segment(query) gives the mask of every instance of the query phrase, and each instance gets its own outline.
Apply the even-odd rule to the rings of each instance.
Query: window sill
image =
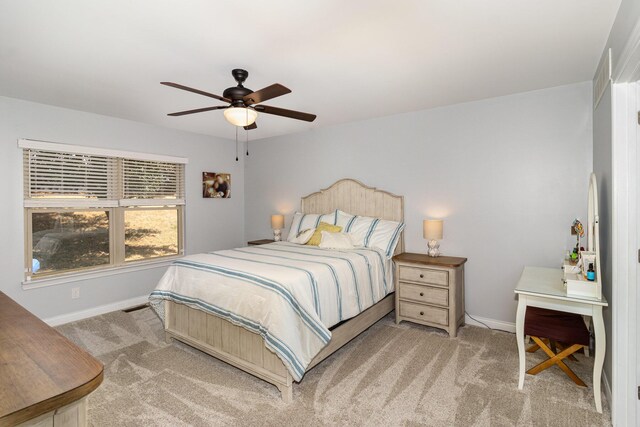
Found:
[[[104,277],[138,271],[142,271],[150,269],[166,267],[170,265],[174,260],[184,257],[182,255],[163,258],[161,260],[143,261],[126,265],[108,267],[87,271],[62,274],[49,277],[45,277],[22,281],[22,290],[28,290],[68,283]]]

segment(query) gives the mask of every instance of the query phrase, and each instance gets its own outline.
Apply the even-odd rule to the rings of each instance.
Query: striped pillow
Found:
[[[336,214],[336,220],[335,225],[337,225],[341,226],[344,231],[346,232],[346,228],[349,227],[351,222],[355,220],[356,216],[337,209]]]
[[[304,214],[299,212],[295,212],[287,238],[287,241],[292,242],[301,231],[312,228],[317,228],[321,221],[332,225],[336,224],[337,211],[326,214]]]
[[[403,222],[384,220],[377,218],[358,216],[352,215],[338,210],[336,214],[336,224],[342,227],[344,232],[349,233],[352,237],[355,246],[364,246],[370,248],[377,248],[384,251],[388,258],[393,255],[401,234],[405,226]]]

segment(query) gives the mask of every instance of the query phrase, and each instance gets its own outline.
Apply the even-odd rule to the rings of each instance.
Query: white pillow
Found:
[[[389,257],[393,256],[396,247],[402,231],[405,227],[405,223],[380,219],[371,217],[355,216],[338,210],[336,217],[337,224],[343,227],[342,231],[350,234],[354,245],[381,249]]]
[[[358,217],[340,210],[336,210],[336,225],[342,227],[342,231],[350,235],[352,242],[354,246],[364,246],[363,237],[356,233],[352,232],[348,232],[348,229],[351,228],[352,224],[355,220]]]
[[[343,231],[347,229],[352,221],[356,218],[356,216],[337,209],[336,214],[336,221],[335,225],[341,226]]]
[[[321,231],[321,241],[319,245],[320,248],[333,249],[353,249],[354,247],[351,238],[349,234],[340,232],[334,233],[326,231]]]
[[[297,237],[300,232],[310,228],[317,228],[320,222],[324,222],[335,226],[337,211],[326,214],[304,214],[297,212],[294,215],[287,239],[290,243]]]
[[[296,236],[291,240],[288,241],[294,243],[304,245],[310,240],[313,235],[315,231],[315,228],[311,228],[302,231]]]
[[[378,248],[384,251],[388,258],[393,256],[397,245],[405,225],[403,222],[390,221],[386,220],[379,220],[378,224],[370,234],[368,240],[365,237],[365,246]]]

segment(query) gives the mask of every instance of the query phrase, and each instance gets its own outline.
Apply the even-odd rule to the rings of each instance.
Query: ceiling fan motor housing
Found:
[[[247,78],[249,74],[246,70],[240,69],[232,69],[232,75],[238,84],[238,86],[234,87],[227,88],[223,93],[224,97],[231,100],[231,105],[235,107],[243,107],[245,106],[243,98],[254,91],[244,87],[243,83]]]

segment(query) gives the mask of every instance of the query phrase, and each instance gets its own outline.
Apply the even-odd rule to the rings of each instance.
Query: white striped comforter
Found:
[[[265,339],[266,345],[280,357],[296,381],[300,381],[313,357],[330,341],[331,333],[328,328],[365,310],[393,291],[392,263],[380,250],[365,248],[349,250],[330,250],[284,242],[188,256],[174,262],[150,296],[150,303],[164,322],[163,300],[168,299],[214,314],[261,335]]]

